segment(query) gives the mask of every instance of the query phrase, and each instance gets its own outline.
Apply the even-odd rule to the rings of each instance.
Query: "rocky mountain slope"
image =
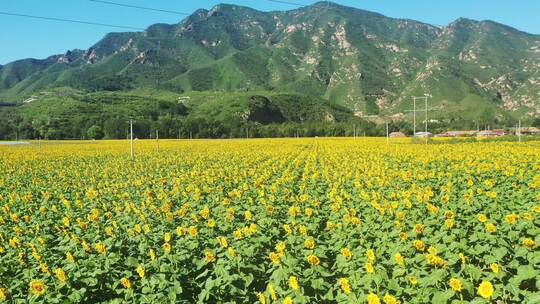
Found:
[[[316,96],[347,108],[358,116],[374,114],[392,115],[397,118],[406,114],[404,110],[411,107],[411,96],[430,95],[430,107],[445,115],[466,116],[471,112],[494,116],[530,117],[540,115],[540,36],[525,33],[495,22],[460,19],[442,28],[411,20],[390,18],[379,14],[325,2],[298,9],[279,12],[263,12],[240,6],[221,4],[209,10],[199,10],[177,24],[156,24],[141,32],[108,34],[88,50],[74,50],[42,60],[26,59],[0,66],[0,99],[21,101],[39,92],[58,87],[69,87],[86,92],[105,91],[126,91],[143,88],[163,90],[180,94],[192,92],[242,92],[259,91],[297,93]]]

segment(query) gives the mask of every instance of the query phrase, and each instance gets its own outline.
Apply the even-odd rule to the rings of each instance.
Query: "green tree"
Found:
[[[87,136],[91,139],[99,139],[103,138],[103,132],[101,127],[97,125],[92,125],[87,131]]]
[[[127,132],[129,126],[127,122],[127,119],[123,119],[118,117],[112,118],[113,117],[109,118],[105,121],[103,131],[105,138],[110,139],[115,139],[126,138],[126,130]]]

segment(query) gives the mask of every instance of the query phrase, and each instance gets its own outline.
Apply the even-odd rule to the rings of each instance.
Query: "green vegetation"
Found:
[[[0,108],[0,114],[7,119],[0,122],[0,139],[23,138],[67,139],[102,139],[127,138],[128,121],[133,118],[135,135],[139,138],[153,138],[157,129],[162,138],[214,138],[245,137],[248,132],[250,137],[278,137],[299,135],[304,136],[327,136],[347,135],[353,123],[368,134],[376,135],[376,125],[358,119],[351,111],[343,107],[313,96],[262,91],[225,94],[218,93],[196,92],[188,94],[178,94],[165,91],[141,89],[124,92],[99,92],[91,93],[70,89],[62,88],[39,94],[34,101],[15,108]]]
[[[323,135],[341,133],[362,121],[354,116],[379,115],[378,124],[391,115],[403,113],[402,117],[391,124],[396,130],[411,131],[405,122],[412,119],[405,111],[411,107],[410,96],[431,94],[430,107],[436,109],[430,116],[434,120],[430,128],[441,130],[449,127],[463,129],[480,124],[495,127],[514,126],[518,118],[531,125],[540,106],[540,36],[528,34],[494,22],[459,19],[442,29],[415,21],[388,18],[378,14],[333,4],[323,11],[318,3],[304,8],[285,12],[260,12],[249,8],[231,5],[219,5],[210,10],[199,10],[178,24],[155,24],[142,33],[110,33],[88,50],[74,50],[42,60],[26,59],[0,66],[0,101],[20,103],[16,108],[0,108],[0,138],[28,137],[67,138],[99,137],[116,138],[125,137],[125,121],[131,117],[137,120],[138,136],[147,137],[156,129],[172,137],[182,136],[219,137],[242,136],[247,128],[254,129],[254,134],[294,135],[297,129],[311,130],[310,124],[320,123],[322,130],[304,133]],[[384,134],[382,126],[373,128],[365,121],[365,133]]]

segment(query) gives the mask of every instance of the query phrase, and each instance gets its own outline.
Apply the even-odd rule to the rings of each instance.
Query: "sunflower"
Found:
[[[487,216],[483,214],[478,214],[477,217],[479,221],[483,223],[487,221]]]
[[[216,261],[216,257],[214,253],[210,250],[206,250],[204,253],[205,257],[205,260],[210,263],[214,262]]]
[[[105,245],[103,243],[99,242],[95,244],[95,248],[97,252],[101,254],[105,254],[106,253],[106,249],[107,249]]]
[[[425,246],[423,241],[419,240],[414,240],[413,243],[415,247],[418,251],[423,251],[425,250]]]
[[[277,252],[281,255],[283,255],[286,248],[286,244],[283,242],[278,242],[280,243],[276,244],[275,248]]]
[[[299,287],[297,278],[294,276],[290,276],[289,279],[289,287],[294,290],[297,290]]]
[[[365,264],[365,268],[368,273],[372,273],[374,272],[374,268],[372,264],[370,262],[366,262]]]
[[[271,252],[270,251],[269,256],[270,260],[275,264],[280,264],[281,260],[281,255],[279,253]]]
[[[269,283],[267,287],[270,294],[272,300],[275,301],[277,300],[277,298],[275,290],[272,284],[273,283]]]
[[[496,227],[493,223],[490,223],[486,224],[486,230],[490,233],[492,233],[496,231]]]
[[[394,257],[396,264],[401,265],[399,266],[403,266],[405,261],[404,262],[404,258],[399,252],[395,254]]]
[[[30,291],[34,294],[39,296],[45,293],[47,289],[47,288],[43,281],[41,280],[36,280],[33,280],[29,283]]]
[[[462,283],[459,279],[453,278],[452,277],[449,281],[449,284],[451,288],[455,291],[456,291],[460,292],[462,289],[463,288]]]
[[[345,248],[341,249],[341,254],[346,260],[350,260],[352,257],[352,253],[348,248]]]
[[[500,271],[500,267],[498,263],[494,263],[490,264],[490,266],[491,270],[495,273],[498,273]]]
[[[144,278],[145,276],[145,268],[141,265],[139,265],[136,269],[136,271],[140,277],[140,278]]]
[[[259,292],[256,293],[257,298],[260,303],[261,304],[266,304],[266,299],[263,293]]]
[[[342,291],[346,294],[350,294],[352,291],[352,289],[349,280],[346,278],[340,278],[339,281],[340,287]]]
[[[384,297],[383,298],[384,303],[387,304],[397,304],[400,302],[395,297],[387,293],[386,293]]]
[[[63,269],[61,268],[56,268],[54,271],[55,274],[58,279],[62,282],[66,282],[67,278],[67,277]]]
[[[523,246],[524,246],[531,249],[535,246],[535,242],[531,238],[527,238],[522,241]]]
[[[420,234],[422,234],[424,230],[424,226],[421,224],[416,224],[414,227],[414,229],[415,233]]]
[[[368,304],[379,304],[381,303],[379,298],[376,294],[372,293],[371,293],[367,296],[367,300]]]
[[[130,289],[132,287],[131,283],[128,278],[123,277],[125,278],[121,278],[120,281],[121,285],[126,289]]]
[[[163,246],[164,251],[167,253],[169,253],[171,251],[171,247],[170,243],[164,243]]]
[[[493,285],[488,281],[482,281],[482,282],[477,289],[478,294],[482,297],[486,299],[490,298],[493,294],[494,290]]]
[[[366,254],[367,258],[371,261],[374,261],[376,257],[375,254],[374,250],[370,249],[369,248],[366,252]]]
[[[312,266],[318,265],[320,264],[320,260],[317,256],[313,255],[309,255],[307,258],[308,263]]]

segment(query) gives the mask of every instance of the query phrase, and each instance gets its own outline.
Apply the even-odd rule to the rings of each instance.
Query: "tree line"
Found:
[[[158,130],[160,138],[243,138],[303,137],[325,137],[386,136],[386,125],[355,118],[339,122],[312,121],[308,122],[287,122],[266,124],[253,121],[246,121],[239,118],[222,121],[207,117],[194,117],[189,115],[157,114],[152,117],[138,116],[130,117],[111,114],[93,115],[75,115],[71,117],[54,117],[39,120],[21,116],[17,112],[0,109],[0,140],[31,139],[46,139],[50,140],[73,139],[124,139],[129,137],[129,121],[131,117],[134,121],[134,134],[136,138],[144,139],[153,138]],[[438,122],[429,125],[429,131],[435,134],[449,130],[455,130],[476,129],[477,125],[476,121],[468,121],[461,119],[453,119]],[[410,121],[398,120],[389,122],[388,132],[395,132],[399,131],[409,135],[413,133],[413,127]],[[515,125],[515,121],[489,121],[480,125],[481,130],[487,123],[492,128],[502,128]],[[529,126],[540,127],[540,117],[530,121]],[[417,131],[423,130],[423,124],[417,124]]]

